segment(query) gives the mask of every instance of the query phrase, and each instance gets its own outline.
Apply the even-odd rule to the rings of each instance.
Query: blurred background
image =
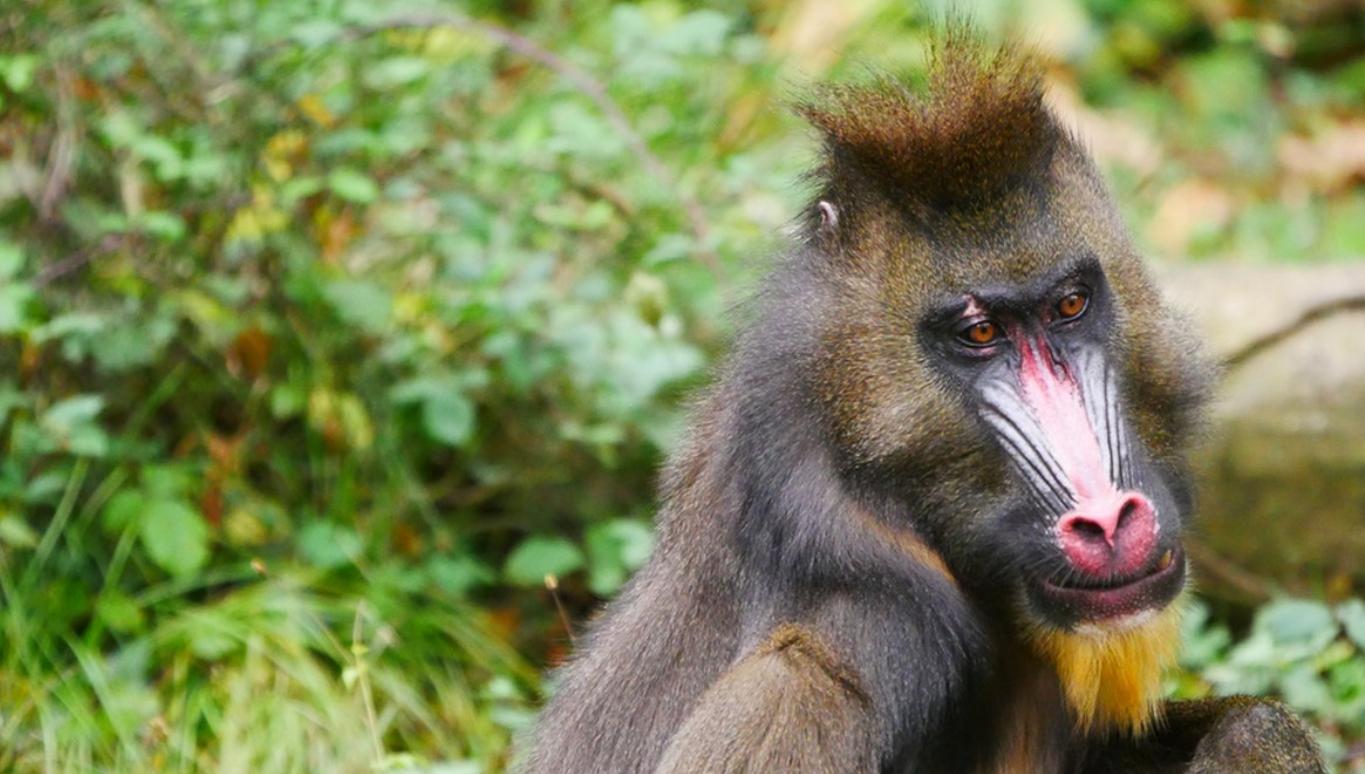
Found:
[[[0,11],[0,771],[498,772],[544,696],[541,670],[566,656],[569,637],[650,553],[656,469],[679,435],[685,404],[733,336],[733,316],[802,205],[814,138],[782,105],[817,78],[856,78],[872,67],[919,74],[938,2],[516,0],[419,6],[366,0],[7,0]],[[1339,771],[1365,772],[1365,282],[1365,6],[1355,0],[1005,0],[962,4],[988,37],[1029,39],[1049,60],[1050,100],[1090,144],[1161,279],[1227,366],[1199,463],[1204,520],[1191,548],[1203,592],[1189,618],[1173,695],[1244,692],[1279,694],[1312,719]]]

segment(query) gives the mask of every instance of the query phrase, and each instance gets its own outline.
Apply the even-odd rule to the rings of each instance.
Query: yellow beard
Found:
[[[1084,733],[1124,733],[1136,737],[1145,734],[1160,717],[1162,693],[1161,677],[1176,658],[1180,636],[1181,604],[1177,601],[1149,620],[1129,630],[1082,633],[1040,628],[1031,630],[1029,636],[1038,653],[1053,666],[1076,721],[1078,730]]]

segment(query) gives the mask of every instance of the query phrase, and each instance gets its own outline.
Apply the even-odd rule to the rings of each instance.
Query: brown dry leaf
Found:
[[[244,435],[226,436],[215,433],[207,433],[205,437],[205,446],[215,469],[209,475],[230,475],[240,470],[241,454],[245,439]]]
[[[261,376],[267,369],[273,342],[272,337],[257,327],[251,327],[240,332],[233,340],[227,351],[227,366],[230,373],[240,378],[244,377],[253,381]]]
[[[545,650],[544,657],[546,665],[551,668],[561,666],[566,663],[571,653],[570,649],[567,644],[562,639],[553,641],[546,645]],[[562,638],[564,636],[562,632],[554,632],[555,636]]]
[[[73,92],[77,99],[84,102],[92,102],[97,100],[101,95],[101,91],[100,86],[97,82],[82,76],[76,76],[73,81]]]
[[[359,234],[360,228],[349,211],[343,211],[334,215],[329,208],[320,208],[314,216],[323,259],[329,263],[337,263],[355,237]]]
[[[43,362],[43,350],[41,346],[35,344],[26,337],[21,347],[19,362],[19,368],[21,379],[25,384],[38,372]]]
[[[1328,193],[1342,190],[1365,177],[1365,120],[1355,120],[1333,126],[1313,137],[1288,135],[1281,138],[1277,150],[1278,159],[1290,186],[1301,183],[1313,191]]]
[[[488,613],[488,620],[491,628],[496,635],[510,640],[519,631],[521,624],[521,613],[518,609],[507,606],[490,609]]]
[[[1201,230],[1217,230],[1227,226],[1235,212],[1235,201],[1227,190],[1207,180],[1199,178],[1191,178],[1177,185],[1165,193],[1148,227],[1148,235],[1152,242],[1169,255],[1178,256],[1185,252],[1194,236]]]
[[[200,496],[199,500],[200,510],[206,523],[217,529],[222,523],[224,500],[221,485],[218,481],[211,481],[206,486]]]
[[[226,436],[210,432],[203,435],[204,446],[208,453],[210,464],[204,478],[205,483],[199,499],[200,510],[206,522],[216,528],[222,524],[225,505],[223,488],[224,482],[240,473],[242,457],[241,453],[244,443],[245,435]]]
[[[392,529],[392,543],[395,549],[403,555],[410,557],[420,556],[424,549],[424,541],[421,535],[409,524],[401,522]]]
[[[320,96],[316,94],[310,93],[300,98],[297,104],[301,112],[315,123],[325,128],[330,128],[336,124],[337,118],[328,108]]]
[[[309,141],[307,135],[297,130],[286,130],[273,135],[266,143],[261,155],[261,161],[268,175],[278,183],[290,179],[307,152]]]

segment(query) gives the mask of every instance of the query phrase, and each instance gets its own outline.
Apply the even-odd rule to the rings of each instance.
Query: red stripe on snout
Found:
[[[1098,574],[1123,574],[1136,571],[1146,562],[1155,544],[1157,525],[1153,505],[1140,493],[1120,490],[1108,475],[1097,432],[1090,419],[1079,384],[1068,367],[1055,358],[1045,338],[1014,335],[1020,356],[1019,381],[1022,394],[1037,422],[1043,440],[1060,467],[1065,481],[1077,501],[1072,510],[1057,519],[1058,540],[1069,559],[1080,569]]]
[[[1020,336],[1018,340],[1021,359],[1019,380],[1024,397],[1029,405],[1048,444],[1061,466],[1069,484],[1080,499],[1118,494],[1105,469],[1096,433],[1087,413],[1079,388],[1071,373],[1063,366],[1056,364],[1046,341],[1040,337],[1030,341]]]

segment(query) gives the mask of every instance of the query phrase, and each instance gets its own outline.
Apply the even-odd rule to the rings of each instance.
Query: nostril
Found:
[[[1086,540],[1103,542],[1107,540],[1106,532],[1103,526],[1096,522],[1088,519],[1077,518],[1070,521],[1066,526],[1067,529],[1078,537]]]
[[[1139,494],[1130,494],[1121,502],[1114,521],[1114,535],[1119,535],[1132,532],[1141,533],[1151,529],[1154,523],[1154,508],[1148,500]]]
[[[1119,511],[1116,523],[1116,531],[1122,531],[1140,507],[1140,501],[1136,498],[1128,498],[1122,505]]]

